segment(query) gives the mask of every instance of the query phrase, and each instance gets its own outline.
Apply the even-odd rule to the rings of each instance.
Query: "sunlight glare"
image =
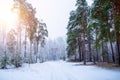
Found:
[[[6,27],[7,31],[8,30],[12,28],[16,28],[15,27],[17,24],[18,16],[17,18],[17,13],[11,11],[12,6],[10,5],[12,4],[9,4],[5,5],[7,4],[3,2],[3,4],[1,1],[0,6],[0,25],[6,25],[2,27]]]

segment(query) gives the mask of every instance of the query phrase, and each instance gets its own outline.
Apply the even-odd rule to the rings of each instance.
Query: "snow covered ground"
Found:
[[[28,65],[29,64],[23,64],[25,65],[21,68],[16,69],[0,70],[0,80],[120,80],[120,71],[107,70],[105,69],[99,68],[95,66],[90,66],[76,65],[80,63],[70,63],[69,61],[69,63],[62,61],[49,61],[51,62],[40,63]]]

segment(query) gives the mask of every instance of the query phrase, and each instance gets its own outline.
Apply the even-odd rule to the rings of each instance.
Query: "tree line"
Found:
[[[76,10],[71,11],[67,28],[67,45],[68,43],[67,50],[68,58],[71,60],[83,61],[85,65],[88,61],[96,63],[97,62],[106,62],[115,63],[120,65],[120,1],[118,0],[94,0],[93,4],[90,6],[89,7],[86,1],[87,0],[76,0]]]
[[[6,26],[1,25],[1,32],[0,36],[2,36],[1,39],[0,44],[1,42],[0,49],[0,68],[4,68],[3,69],[8,67],[8,65],[13,65],[14,67],[18,67],[22,66],[22,63],[33,63],[37,62],[38,56],[38,52],[39,46],[40,46],[44,47],[45,43],[45,40],[48,35],[47,27],[45,23],[42,21],[38,20],[38,18],[36,16],[36,12],[35,8],[31,7],[33,6],[25,0],[14,0],[14,3],[12,9],[11,7],[11,11],[17,13],[18,17],[18,21],[16,21],[17,24],[18,25],[8,31]]]

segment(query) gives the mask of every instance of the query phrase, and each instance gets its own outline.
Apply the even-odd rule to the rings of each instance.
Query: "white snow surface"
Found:
[[[78,65],[81,63],[73,63],[61,61],[48,61],[50,62],[39,63],[28,65],[30,64],[24,64],[24,66],[20,68],[14,69],[0,70],[0,80],[120,80],[120,71],[114,70],[110,70],[101,68],[94,66],[90,66]]]

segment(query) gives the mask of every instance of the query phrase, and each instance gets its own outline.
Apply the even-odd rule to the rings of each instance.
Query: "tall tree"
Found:
[[[117,48],[118,56],[118,63],[120,66],[120,26],[119,28],[120,24],[119,25],[120,21],[119,18],[120,20],[120,4],[119,0],[109,0],[111,1],[112,11],[114,23],[113,22],[114,26],[115,33],[116,39]]]
[[[86,0],[77,0],[76,3],[77,8],[76,11],[72,11],[70,15],[69,21],[67,29],[68,29],[68,34],[67,32],[68,38],[67,40],[68,44],[68,49],[71,54],[71,47],[73,51],[72,52],[72,53],[76,51],[76,49],[78,46],[79,44],[79,58],[81,61],[81,55],[82,57],[81,53],[83,54],[84,64],[86,64],[86,46],[85,48],[86,41],[85,39],[86,35],[85,37],[86,33],[87,21],[88,8]]]
[[[15,1],[13,9],[15,9],[13,10],[17,9],[19,17],[19,25],[21,27],[20,25],[25,25],[25,35],[28,34],[29,35],[30,43],[30,55],[32,61],[32,54],[31,52],[32,48],[31,50],[32,46],[32,41],[34,34],[35,33],[38,20],[37,19],[35,16],[35,10],[32,6],[32,5],[28,3],[24,0],[13,0]],[[26,35],[25,37],[25,43],[26,41]],[[26,47],[25,48],[26,50]],[[26,55],[26,52],[25,53]]]
[[[78,12],[77,15],[79,18],[79,25],[80,25],[82,29],[81,29],[82,31],[81,36],[82,34],[81,40],[82,38],[82,48],[84,59],[84,64],[86,64],[86,53],[85,40],[85,33],[86,35],[85,31],[87,24],[87,10],[88,8],[86,0],[77,0],[77,3],[76,4]]]

